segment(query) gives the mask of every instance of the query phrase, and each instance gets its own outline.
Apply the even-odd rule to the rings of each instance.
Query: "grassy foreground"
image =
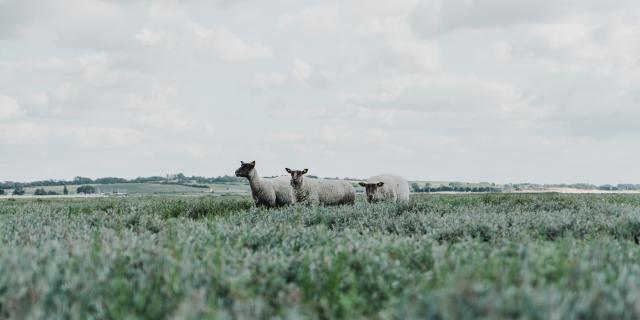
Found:
[[[525,318],[539,319],[570,318],[640,318],[640,195],[487,194],[483,195],[429,195],[414,198],[410,206],[372,205],[360,202],[353,206],[326,208],[292,207],[274,210],[252,209],[248,198],[170,198],[162,197],[0,201],[0,318],[259,318],[271,317],[292,318]]]

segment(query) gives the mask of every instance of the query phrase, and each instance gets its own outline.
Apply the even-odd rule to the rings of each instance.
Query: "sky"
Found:
[[[256,160],[260,176],[285,174],[284,168],[307,169],[314,175],[364,178],[381,173],[398,173],[409,179],[427,180],[556,183],[640,183],[640,2],[615,0],[380,0],[376,1],[134,0],[0,0],[0,180],[21,181],[115,176],[128,178],[175,173],[206,176],[231,175],[242,161]]]

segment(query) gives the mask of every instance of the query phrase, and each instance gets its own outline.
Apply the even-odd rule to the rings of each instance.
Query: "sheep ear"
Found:
[[[292,173],[291,169],[287,168],[285,168],[286,172],[291,173]]]
[[[246,163],[244,161],[240,161],[242,166],[243,165]]]
[[[359,185],[363,187],[366,187],[366,183],[364,182],[360,182]]]
[[[377,185],[378,187],[382,187],[384,184],[384,182],[378,182]]]
[[[252,166],[255,166],[255,162],[256,164],[255,160],[250,163]]]
[[[302,174],[306,174],[308,171],[309,170],[305,168],[302,172]]]

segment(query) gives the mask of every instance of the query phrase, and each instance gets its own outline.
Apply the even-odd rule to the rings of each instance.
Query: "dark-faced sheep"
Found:
[[[353,204],[355,201],[355,190],[351,183],[345,181],[327,180],[307,178],[303,176],[308,172],[308,169],[300,170],[292,170],[286,167],[286,171],[291,175],[291,183],[296,198],[296,202],[314,205],[320,204],[327,205]]]
[[[405,204],[409,202],[409,186],[407,181],[403,178],[397,175],[391,174],[383,174],[371,177],[365,182],[360,182],[361,186],[365,187],[368,202],[372,203],[386,201],[396,203],[401,203]]]
[[[295,197],[293,193],[293,189],[290,184],[290,178],[287,176],[283,176],[267,179],[259,176],[255,167],[255,161],[247,163],[241,161],[241,167],[236,170],[235,175],[239,177],[244,177],[248,179],[250,185],[252,196],[256,206],[273,207],[288,205],[295,203]]]

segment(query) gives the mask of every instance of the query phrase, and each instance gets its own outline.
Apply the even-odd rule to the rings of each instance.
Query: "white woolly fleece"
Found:
[[[290,184],[290,178],[287,176],[281,176],[269,179],[260,177],[254,167],[249,173],[249,177],[247,177],[251,188],[252,196],[256,205],[261,206],[274,207],[287,205],[295,203],[295,197],[293,191],[293,189]]]
[[[381,182],[385,184],[381,187],[377,188],[375,193],[373,196],[375,201],[387,201],[399,203],[408,203],[410,191],[408,181],[398,175],[392,174],[381,174],[369,178],[365,183],[369,184]]]
[[[328,205],[353,204],[355,201],[355,190],[350,182],[342,181],[314,179],[304,177],[300,186],[293,186],[296,202],[298,202],[315,205],[319,204]]]

